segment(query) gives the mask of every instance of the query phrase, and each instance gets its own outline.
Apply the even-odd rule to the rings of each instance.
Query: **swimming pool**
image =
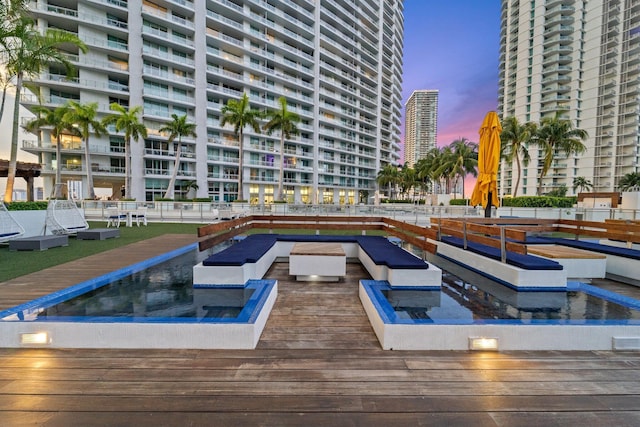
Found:
[[[473,339],[487,337],[494,339],[500,350],[589,350],[640,349],[640,301],[579,282],[567,282],[567,291],[518,291],[443,259],[432,257],[428,261],[437,263],[443,270],[442,291],[390,288],[385,282],[360,280],[360,298],[371,323],[384,349],[439,350],[468,350]]]
[[[29,334],[47,333],[47,344],[54,347],[93,348],[107,347],[116,348],[255,348],[277,295],[277,282],[273,280],[250,280],[242,287],[235,286],[194,288],[191,279],[192,267],[204,254],[197,252],[196,244],[185,247],[29,302],[0,313],[0,347],[24,346],[23,338]]]
[[[205,254],[198,253],[194,246],[189,246],[0,313],[0,347],[22,346],[21,338],[24,334],[46,331],[49,337],[48,345],[62,347],[165,348],[255,348],[277,295],[277,282],[270,280],[251,280],[244,286],[211,286],[193,287],[192,268]],[[569,283],[568,292],[519,292],[450,263],[440,265],[444,270],[442,290],[390,287],[387,281],[360,280],[360,298],[383,348],[404,349],[466,349],[471,336],[492,336],[500,339],[500,349],[590,349],[633,348],[640,335],[640,302],[576,282]]]

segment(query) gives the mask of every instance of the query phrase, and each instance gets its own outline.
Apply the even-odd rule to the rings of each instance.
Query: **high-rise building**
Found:
[[[269,202],[277,198],[279,167],[283,163],[285,199],[300,203],[358,203],[374,193],[377,171],[386,164],[399,162],[403,41],[403,0],[155,0],[46,0],[30,3],[39,28],[56,28],[75,33],[88,47],[87,54],[68,47],[68,57],[76,67],[75,75],[68,79],[62,68],[52,65],[32,82],[40,90],[39,96],[24,94],[22,102],[28,109],[41,103],[54,108],[72,99],[82,104],[96,102],[100,118],[110,113],[109,105],[114,102],[126,107],[143,106],[141,119],[148,130],[148,137],[132,144],[132,196],[138,200],[152,200],[163,196],[173,172],[176,146],[160,130],[176,113],[196,125],[196,137],[184,136],[174,195],[179,198],[195,182],[199,188],[196,195],[219,201],[239,199],[238,178],[242,173],[243,195],[252,202]],[[56,166],[62,168],[63,181],[86,181],[86,166],[91,168],[96,188],[108,188],[118,198],[125,178],[124,137],[112,127],[108,136],[92,135],[89,143],[90,161],[88,166],[78,137],[63,136],[61,159],[55,159],[55,141],[44,131],[37,143],[25,143],[22,148],[41,157],[47,195],[51,191]],[[288,109],[300,115],[299,134],[287,139],[281,154],[279,132],[269,135],[244,127],[243,151],[232,126],[220,127],[221,109],[231,99],[239,99],[246,93],[254,110],[277,110],[279,97],[286,97]]]
[[[559,112],[577,128],[587,130],[586,152],[578,156],[557,156],[542,183],[543,193],[565,185],[571,195],[573,179],[583,176],[593,184],[593,191],[615,191],[621,177],[629,173],[640,171],[639,135],[640,115],[640,0],[549,0],[543,1],[503,0],[501,15],[499,87],[499,111],[503,117],[514,116],[521,122],[538,122]],[[518,195],[535,195],[541,167],[541,151],[532,145],[528,148],[532,161],[524,168]],[[515,166],[507,165],[501,172],[501,194],[511,194],[516,180]]]
[[[437,128],[438,90],[416,90],[410,96],[405,105],[405,131],[404,136],[405,164],[412,168],[418,160],[425,157],[429,150],[436,147],[437,139]]]

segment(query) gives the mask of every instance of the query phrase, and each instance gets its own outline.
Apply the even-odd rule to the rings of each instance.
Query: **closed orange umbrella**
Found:
[[[480,204],[485,208],[485,216],[490,217],[490,206],[498,206],[499,202],[497,192],[497,176],[500,160],[500,136],[502,129],[497,113],[492,111],[486,114],[479,132],[480,137],[478,148],[478,178],[471,197],[471,205],[476,206]]]

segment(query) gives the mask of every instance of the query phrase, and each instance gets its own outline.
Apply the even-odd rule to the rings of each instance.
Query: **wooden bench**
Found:
[[[68,246],[68,235],[46,235],[44,236],[35,236],[11,240],[9,243],[9,250],[38,250],[40,251],[55,247]]]

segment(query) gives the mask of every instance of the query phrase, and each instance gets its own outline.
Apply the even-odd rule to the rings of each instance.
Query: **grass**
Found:
[[[204,224],[167,223],[149,223],[148,226],[134,227],[120,227],[120,237],[103,240],[77,240],[73,237],[69,238],[69,245],[65,247],[53,248],[43,251],[9,251],[9,244],[0,244],[0,283],[17,277],[81,258],[158,236],[168,234],[188,234],[197,235],[197,228]],[[89,222],[90,228],[104,228],[104,222]]]

